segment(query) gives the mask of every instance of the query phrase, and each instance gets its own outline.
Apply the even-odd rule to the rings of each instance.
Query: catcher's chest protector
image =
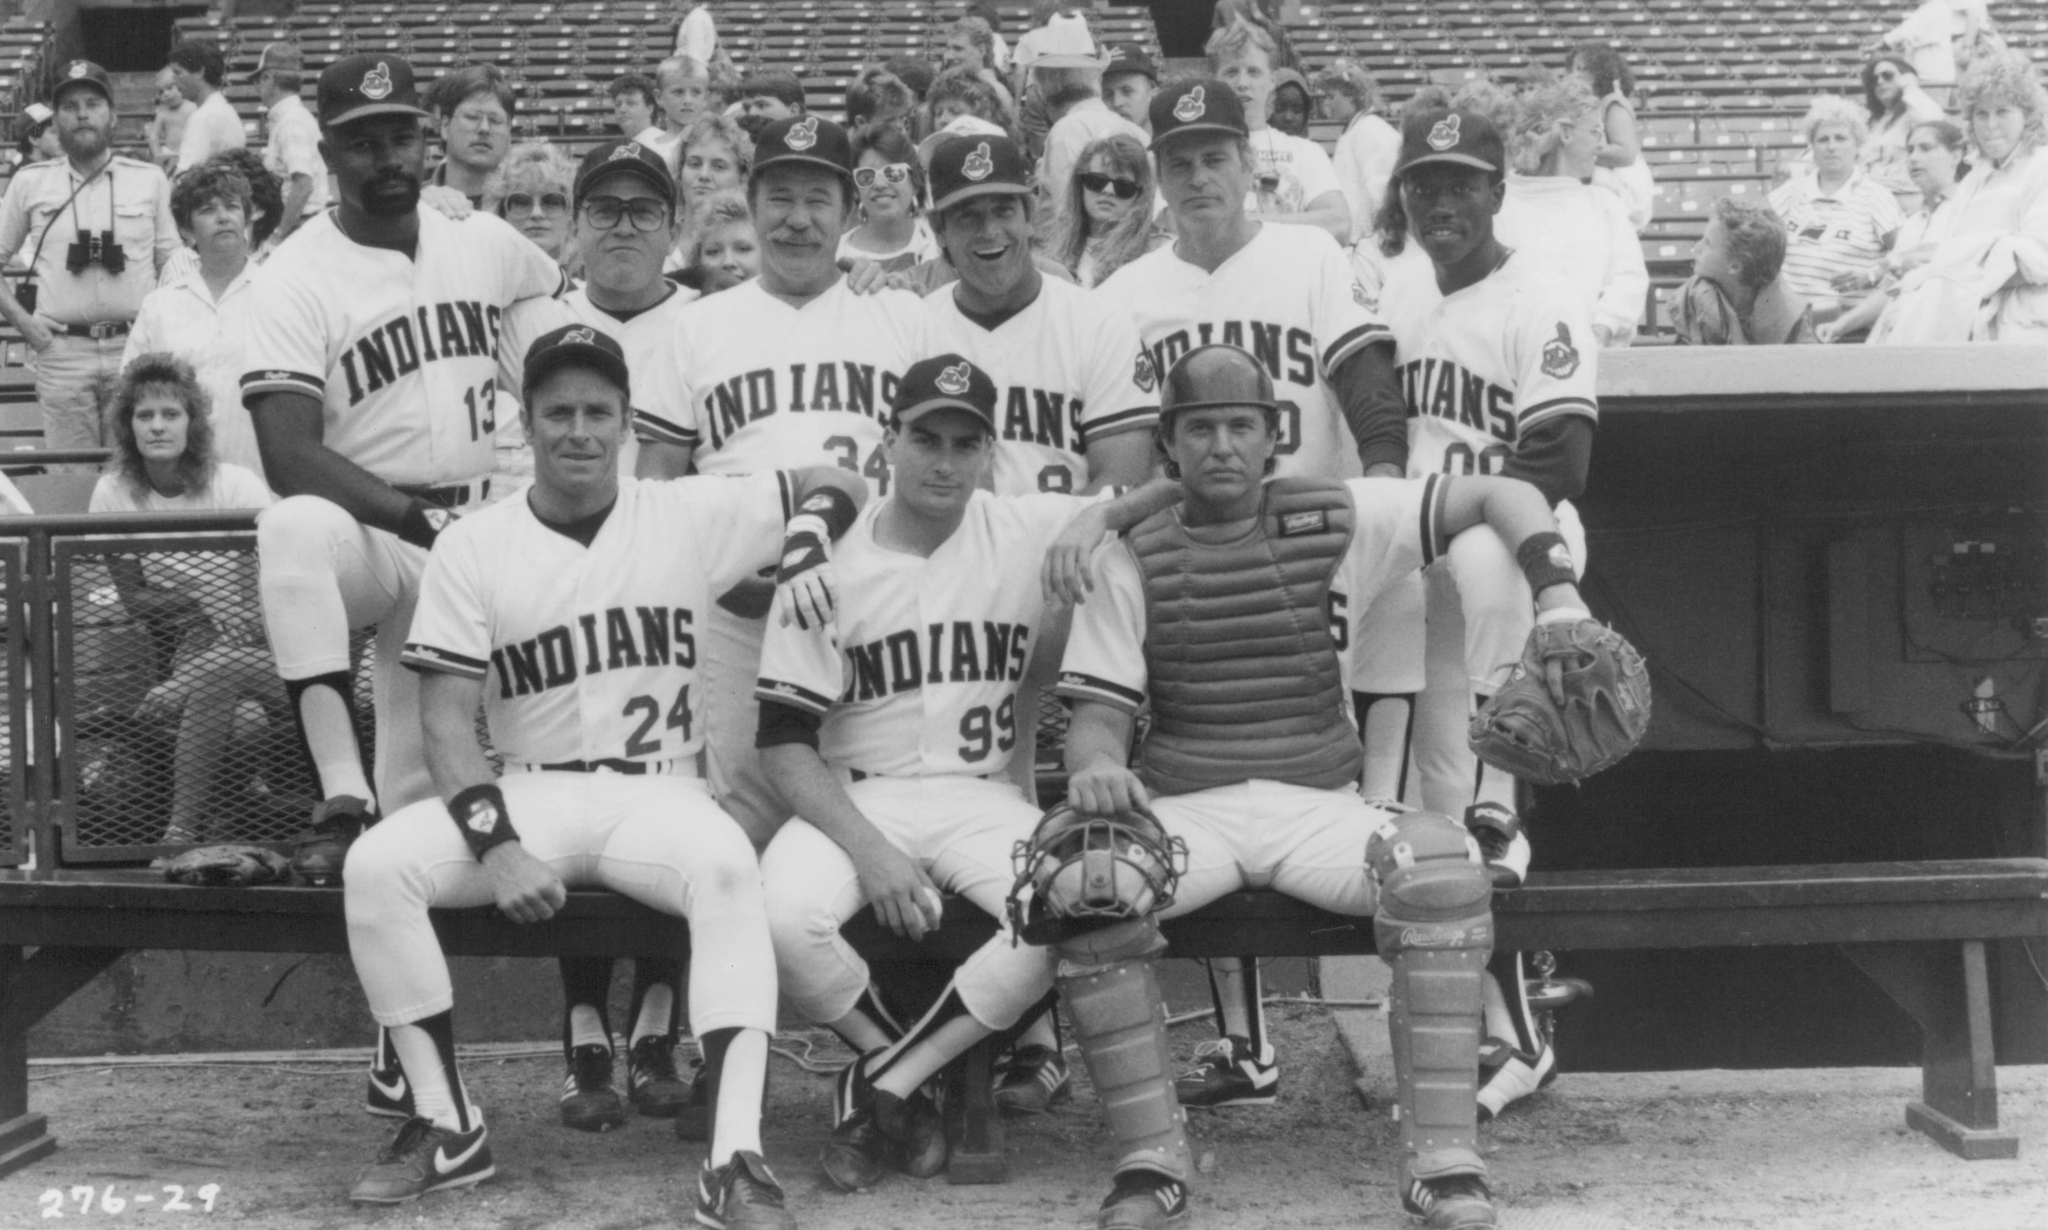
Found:
[[[1264,509],[1253,531],[1234,543],[1197,543],[1171,511],[1152,517],[1131,532],[1128,541],[1144,579],[1147,606],[1146,655],[1153,723],[1140,753],[1140,775],[1150,790],[1165,795],[1183,794],[1258,778],[1331,790],[1357,783],[1362,769],[1361,741],[1346,714],[1347,695],[1331,630],[1328,600],[1331,579],[1352,539],[1356,513],[1342,482],[1284,477],[1267,482]]]

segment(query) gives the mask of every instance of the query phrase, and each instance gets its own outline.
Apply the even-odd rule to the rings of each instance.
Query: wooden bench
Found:
[[[1888,992],[1923,1029],[1923,1097],[1907,1106],[1907,1122],[1964,1158],[2016,1157],[2017,1137],[1998,1126],[1986,941],[2048,935],[2048,859],[1988,859],[1783,867],[1538,873],[1527,886],[1497,897],[1498,943],[1507,948],[1563,951],[1834,944]],[[152,872],[129,870],[0,871],[0,1175],[18,1169],[56,1147],[43,1116],[28,1110],[27,1031],[127,951],[139,949],[335,953],[348,950],[340,891],[308,888],[210,889],[168,885]],[[666,955],[687,941],[684,923],[607,892],[577,891],[557,918],[532,927],[513,924],[491,909],[437,912],[434,923],[448,954],[463,956]],[[1332,915],[1271,892],[1244,892],[1164,926],[1175,956],[1323,956],[1372,953],[1371,922]],[[1000,1122],[989,1099],[990,1049],[984,1045],[955,1065],[951,1103],[954,1182],[995,1182],[1005,1177]],[[857,947],[875,962],[959,959],[993,934],[993,921],[955,897],[939,933],[916,945],[880,930],[865,913],[846,930]]]

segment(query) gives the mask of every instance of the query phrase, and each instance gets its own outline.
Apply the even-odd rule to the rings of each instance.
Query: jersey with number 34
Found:
[[[436,540],[401,660],[408,666],[484,680],[484,707],[492,744],[508,761],[537,764],[602,759],[665,761],[693,757],[703,745],[698,639],[713,596],[776,561],[796,488],[789,472],[771,471],[748,477],[694,477],[668,481],[621,479],[618,501],[588,547],[538,520],[523,494],[456,521]]]

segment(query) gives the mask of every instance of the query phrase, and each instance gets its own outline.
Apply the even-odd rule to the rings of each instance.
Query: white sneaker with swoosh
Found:
[[[425,1118],[410,1118],[360,1177],[349,1195],[352,1202],[361,1205],[385,1205],[406,1203],[429,1192],[477,1184],[495,1173],[486,1127],[479,1119],[469,1132],[460,1132],[440,1126]]]

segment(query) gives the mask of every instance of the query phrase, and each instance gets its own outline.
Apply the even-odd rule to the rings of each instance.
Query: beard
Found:
[[[92,160],[108,150],[107,131],[91,125],[82,125],[68,130],[61,127],[56,129],[60,148],[69,157],[82,160]]]
[[[418,207],[422,186],[420,178],[407,170],[392,170],[374,175],[363,184],[361,194],[364,213],[380,217],[397,217],[413,212]]]

